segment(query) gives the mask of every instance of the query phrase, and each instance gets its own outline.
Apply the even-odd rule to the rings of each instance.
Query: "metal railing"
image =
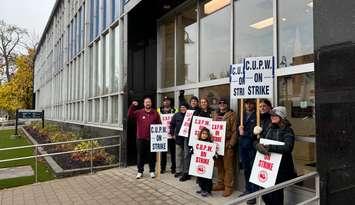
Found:
[[[257,205],[261,205],[262,203],[262,196],[263,196],[272,192],[289,187],[298,183],[314,177],[315,179],[315,196],[307,200],[297,204],[300,205],[304,205],[315,202],[318,205],[320,205],[320,193],[319,176],[317,172],[312,172],[302,176],[289,180],[271,187],[264,189],[258,191],[238,198],[232,200],[226,203],[226,205],[237,205],[245,202],[249,200],[256,199],[256,203]]]
[[[95,150],[118,147],[122,146],[121,145],[121,138],[118,134],[114,136],[100,137],[97,138],[83,139],[68,141],[49,143],[29,145],[15,147],[1,148],[0,151],[18,150],[19,149],[34,148],[34,155],[22,157],[5,159],[0,161],[0,163],[15,161],[29,159],[35,159],[35,182],[38,183],[38,158],[42,157],[46,157],[58,155],[68,154],[80,152],[85,152],[90,151],[90,167],[72,169],[69,171],[80,171],[89,170],[92,174],[94,169],[106,168],[119,166],[119,163],[112,164],[110,165],[94,166],[93,161],[93,154]],[[59,145],[77,143],[82,142],[90,142],[90,149],[84,149],[68,151],[59,152],[47,153],[43,148],[47,146]],[[108,139],[115,139],[116,137],[120,142],[116,144],[97,147],[93,147],[93,142],[96,141]],[[120,150],[119,148],[118,153],[121,154]],[[116,159],[119,161],[120,156]]]

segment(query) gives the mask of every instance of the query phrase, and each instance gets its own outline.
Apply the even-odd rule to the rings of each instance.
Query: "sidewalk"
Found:
[[[135,180],[136,171],[135,167],[129,167],[127,168],[116,168],[98,172],[92,175],[91,174],[61,179],[4,190],[0,190],[0,205],[16,205],[27,204],[31,205],[38,204],[49,204],[53,205],[60,204],[100,204],[104,205],[109,204],[114,204],[118,205],[122,204],[178,204],[191,205],[222,204],[233,198],[231,197],[225,198],[221,196],[221,193],[213,193],[213,197],[204,198],[196,194],[197,186],[194,179],[184,182],[180,182],[170,174],[163,174],[160,181],[157,179],[151,179],[147,173],[143,179]],[[237,195],[236,192],[233,197]]]

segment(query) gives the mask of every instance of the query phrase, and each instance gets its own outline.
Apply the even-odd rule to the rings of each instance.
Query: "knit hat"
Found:
[[[276,115],[283,119],[286,119],[287,115],[287,112],[285,107],[283,106],[279,106],[274,108],[270,111],[271,116],[272,115]]]
[[[189,106],[187,102],[182,102],[180,105],[181,108],[183,106],[186,107],[188,110]]]
[[[198,98],[199,97],[193,96],[192,96],[190,100],[190,102],[193,100],[199,101]]]

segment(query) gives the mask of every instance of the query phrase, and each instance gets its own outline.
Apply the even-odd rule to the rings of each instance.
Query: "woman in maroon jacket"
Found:
[[[161,124],[161,122],[159,114],[156,110],[152,108],[152,100],[147,96],[144,100],[144,108],[138,109],[138,101],[133,101],[128,111],[128,118],[134,119],[136,121],[137,131],[136,141],[137,147],[137,162],[138,172],[136,178],[139,179],[143,176],[145,160],[149,162],[150,175],[153,179],[155,176],[155,153],[150,153],[150,124]]]

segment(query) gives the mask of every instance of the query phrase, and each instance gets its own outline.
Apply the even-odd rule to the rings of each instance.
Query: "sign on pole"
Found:
[[[189,130],[192,119],[193,113],[196,111],[194,110],[187,110],[184,118],[183,123],[181,127],[179,132],[179,136],[188,137],[189,133]]]
[[[244,98],[245,96],[245,82],[243,64],[232,64],[230,67],[230,95],[232,99],[238,98]]]
[[[270,153],[270,155],[266,155],[262,154],[259,152],[257,152],[254,161],[251,174],[249,181],[250,182],[262,187],[267,188],[275,185],[280,164],[281,163],[282,155],[277,153]],[[266,145],[284,145],[284,143],[282,142],[274,141],[261,138],[259,143]]]
[[[216,145],[216,151],[218,155],[224,156],[225,144],[226,125],[226,121],[212,121],[211,132],[212,137],[213,141]]]
[[[150,126],[151,144],[151,152],[167,152],[168,148],[168,135],[167,137],[168,133],[167,130],[165,126],[160,124],[154,124]]]
[[[190,134],[189,142],[189,146],[193,146],[196,142],[198,138],[198,136],[201,130],[205,127],[210,130],[211,130],[212,119],[210,118],[205,117],[193,116],[192,124]]]
[[[168,136],[169,139],[173,137],[170,134],[170,123],[174,114],[160,114],[162,125],[163,125],[167,128]]]
[[[211,179],[212,179],[213,170],[214,164],[213,156],[215,155],[216,151],[216,145],[213,143],[201,141],[198,140],[193,147],[194,152],[191,158],[189,170],[189,175]]]
[[[44,110],[31,110],[20,109],[16,110],[15,130],[15,135],[18,135],[18,120],[21,119],[42,119],[42,128],[44,128]]]

